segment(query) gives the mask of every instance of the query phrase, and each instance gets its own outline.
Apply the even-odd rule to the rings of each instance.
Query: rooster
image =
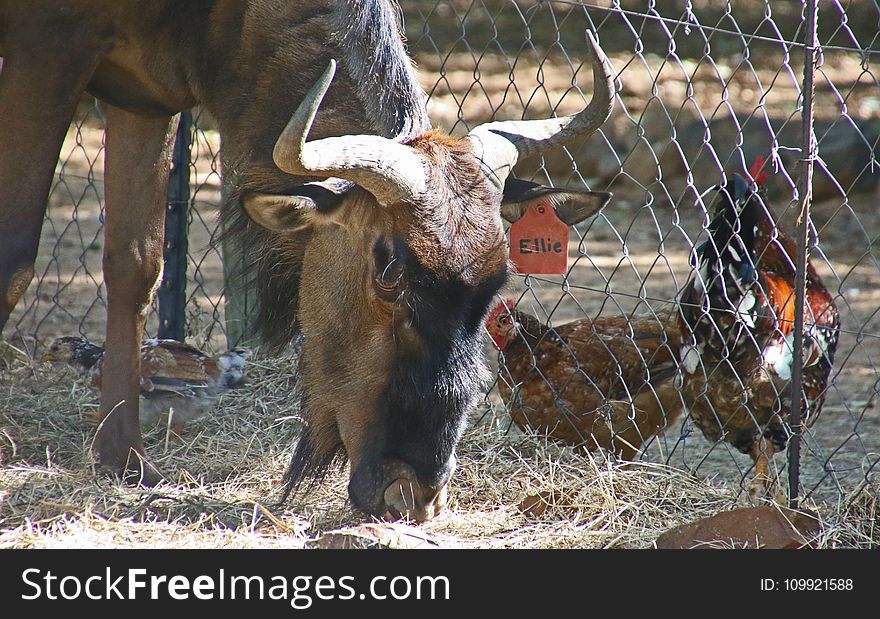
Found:
[[[783,418],[791,404],[790,382],[793,360],[793,328],[795,312],[795,243],[777,228],[757,189],[766,177],[760,171],[763,159],[750,169],[754,185],[735,173],[731,182],[718,188],[719,199],[714,208],[709,240],[697,249],[698,268],[680,296],[679,328],[684,337],[680,353],[682,364],[682,394],[694,422],[710,441],[725,440],[753,458],[755,473],[748,492],[754,497],[766,494],[772,485],[770,463],[774,454],[785,449],[791,433]],[[804,315],[804,397],[802,411],[804,424],[812,426],[822,407],[837,344],[840,323],[839,312],[811,262],[807,270],[807,291]]]
[[[551,328],[505,301],[491,311],[486,322],[487,331],[504,358],[499,388],[502,396],[510,405],[512,419],[520,429],[532,429],[565,444],[591,450],[602,448],[631,461],[643,444],[673,422],[682,410],[673,380],[678,370],[676,352],[669,342],[678,342],[677,325],[671,312],[660,313],[656,316],[636,317],[619,316],[580,320]]]
[[[154,340],[144,342],[141,348],[141,366],[140,423],[145,426],[155,425],[166,412],[172,411],[171,426],[178,434],[188,422],[208,412],[214,405],[219,395],[244,383],[246,362],[252,353],[245,349],[233,349],[215,358],[189,345],[173,340]],[[102,384],[104,349],[84,338],[68,336],[56,339],[42,358],[43,362],[66,363],[88,380],[93,388],[100,389]]]

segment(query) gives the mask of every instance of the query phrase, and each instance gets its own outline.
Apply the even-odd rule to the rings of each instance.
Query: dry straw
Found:
[[[151,430],[144,439],[170,480],[151,490],[127,487],[95,474],[89,450],[96,427],[86,419],[97,409],[97,395],[68,370],[30,364],[25,356],[6,345],[0,356],[0,547],[188,547],[312,547],[330,531],[354,527],[364,520],[346,504],[345,471],[338,471],[305,496],[296,496],[279,506],[279,482],[301,421],[296,395],[296,359],[256,359],[250,368],[248,386],[224,396],[213,414],[192,423],[182,438],[175,437],[161,427]],[[737,504],[735,489],[657,464],[643,463],[621,466],[601,456],[585,456],[537,437],[510,432],[506,413],[485,403],[459,446],[459,466],[451,483],[449,509],[435,521],[419,526],[419,533],[440,547],[561,548],[649,547],[665,529],[728,509]],[[838,505],[811,506],[820,512],[823,528],[818,544],[823,547],[862,547],[879,545],[877,490],[868,488]]]

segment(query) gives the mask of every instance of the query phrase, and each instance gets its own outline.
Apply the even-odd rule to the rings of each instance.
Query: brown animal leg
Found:
[[[0,141],[3,151],[0,161],[0,332],[29,284],[33,274],[47,198],[60,148],[78,101],[100,60],[109,48],[108,35],[96,37],[89,33],[87,25],[78,23],[75,17],[62,17],[63,12],[53,9],[46,10],[47,25],[22,16],[22,12],[40,12],[28,3],[11,3],[2,7],[0,37],[5,57],[0,75]]]
[[[101,404],[102,423],[95,439],[95,452],[100,465],[130,481],[151,485],[159,481],[162,476],[146,455],[140,430],[138,413],[140,386],[140,348],[147,309],[161,274],[167,185],[171,154],[178,117],[145,118],[108,105],[105,169],[106,226],[105,230],[104,275],[107,286],[108,313]]]
[[[763,438],[759,438],[756,442],[751,454],[753,460],[755,464],[755,475],[749,485],[749,494],[753,500],[768,496],[773,483],[770,473],[769,463],[775,452],[772,442],[768,441]]]

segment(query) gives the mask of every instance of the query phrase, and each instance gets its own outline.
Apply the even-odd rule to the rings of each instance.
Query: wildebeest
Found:
[[[354,505],[367,513],[428,519],[442,509],[466,413],[475,401],[484,371],[480,323],[509,271],[501,215],[516,219],[534,199],[549,198],[570,222],[591,215],[607,202],[608,194],[557,190],[506,179],[517,159],[594,131],[609,115],[614,88],[608,63],[591,36],[587,37],[596,88],[591,103],[577,116],[547,120],[489,123],[461,139],[431,131],[421,90],[401,39],[395,6],[388,0],[203,0],[194,2],[90,0],[0,0],[0,132],[7,147],[0,156],[0,329],[30,281],[55,160],[78,99],[87,90],[106,104],[104,277],[107,285],[106,371],[94,452],[101,467],[149,485],[162,477],[145,452],[138,424],[138,351],[148,304],[161,275],[165,186],[178,111],[200,104],[213,115],[221,135],[225,191],[224,225],[244,255],[252,257],[259,298],[258,325],[269,347],[284,347],[299,330],[304,334],[301,367],[305,426],[286,476],[288,490],[347,458],[350,463],[349,494]]]

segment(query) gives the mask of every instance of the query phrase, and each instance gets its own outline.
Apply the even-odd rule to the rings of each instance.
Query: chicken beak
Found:
[[[490,337],[495,348],[502,352],[516,333],[518,334],[521,324],[513,320],[507,328],[494,325],[490,326],[486,325],[483,327]]]

